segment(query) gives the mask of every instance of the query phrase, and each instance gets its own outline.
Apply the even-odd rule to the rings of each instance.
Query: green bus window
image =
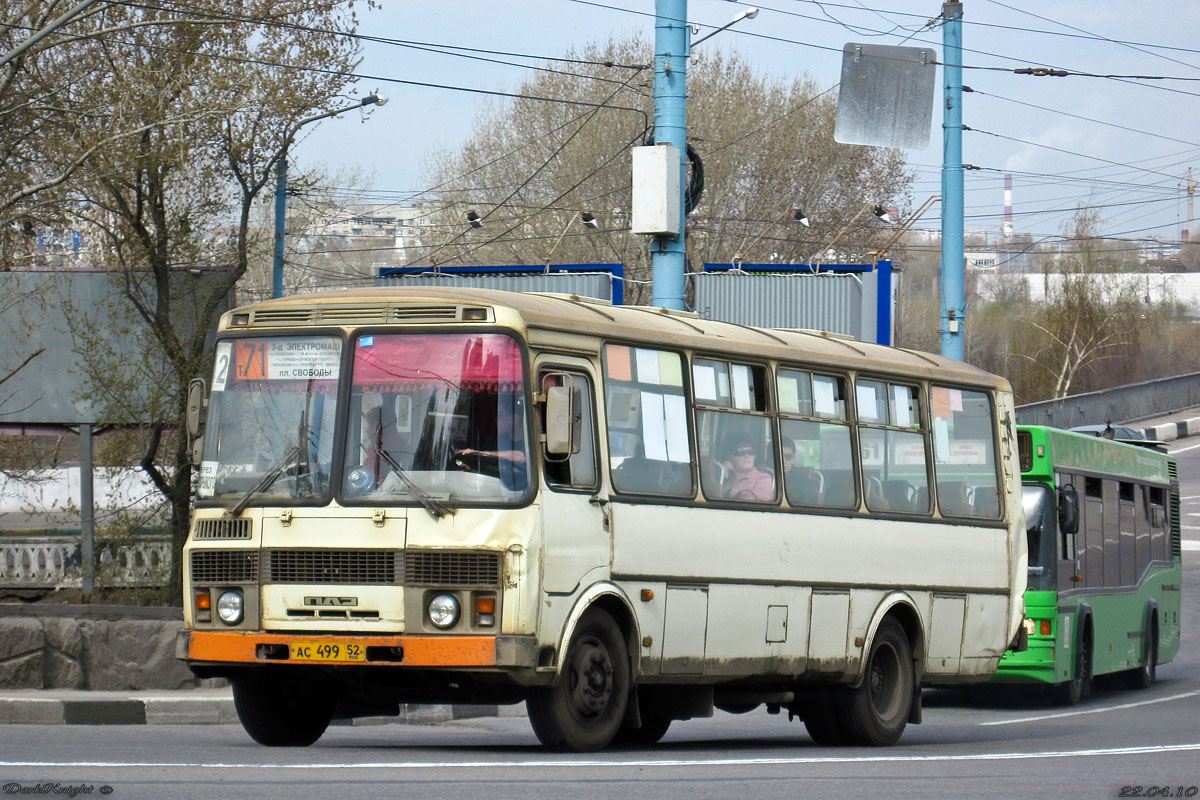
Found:
[[[995,519],[1000,517],[999,474],[994,441],[994,413],[989,396],[982,392],[943,386],[932,386],[930,392],[930,404],[935,460],[936,486],[939,510],[943,515]]]

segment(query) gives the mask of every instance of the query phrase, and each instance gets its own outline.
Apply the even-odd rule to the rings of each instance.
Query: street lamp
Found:
[[[565,236],[572,223],[578,219],[585,227],[593,229],[597,228],[599,223],[593,214],[586,212],[575,212],[571,217],[563,228],[546,257],[545,263],[545,267],[548,272],[551,265],[551,261],[553,254]]]
[[[744,19],[752,19],[756,17],[759,12],[759,9],[752,7],[742,11],[729,22],[719,27],[707,34],[691,42],[690,48],[694,48],[707,39],[729,28]]]
[[[357,103],[351,105],[314,115],[299,121],[288,130],[283,143],[283,151],[276,166],[276,179],[274,242],[274,253],[272,277],[272,298],[280,298],[283,294],[283,277],[284,239],[286,215],[287,161],[287,151],[300,128],[307,124],[371,105],[384,106],[388,100],[375,94],[370,94]]]
[[[830,250],[833,246],[850,228],[859,217],[870,207],[874,215],[884,223],[890,224],[894,221],[890,214],[880,205],[867,202],[836,235],[832,241],[820,250],[810,259],[810,263],[816,263],[818,256]]]
[[[786,209],[770,222],[747,247],[740,249],[733,257],[732,261],[735,268],[740,268],[740,264],[744,262],[743,253],[750,253],[753,248],[763,237],[766,233],[786,216],[790,213],[795,221],[805,227],[810,227],[809,217],[798,207],[791,207]]]
[[[874,260],[877,261],[884,259],[890,249],[934,203],[940,201],[942,195],[936,194],[929,197],[920,207],[904,224],[899,227],[888,241],[878,250],[872,251]]]

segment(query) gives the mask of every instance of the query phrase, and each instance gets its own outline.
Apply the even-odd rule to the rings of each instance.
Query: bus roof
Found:
[[[1171,456],[1159,450],[1046,426],[1017,425],[1018,438],[1024,433],[1030,436],[1029,468],[1022,467],[1025,477],[1051,478],[1055,470],[1077,471],[1083,473],[1121,476],[1166,484],[1170,483],[1169,465],[1172,460]]]
[[[239,307],[222,316],[221,330],[228,329],[234,314],[250,313],[249,329],[262,328],[384,324],[385,320],[405,319],[404,315],[368,315],[361,313],[371,308],[385,309],[413,304],[476,305],[510,309],[523,319],[527,328],[537,328],[715,352],[750,354],[766,358],[951,381],[1011,392],[1008,381],[967,364],[935,354],[856,341],[840,335],[814,331],[768,329],[698,318],[697,314],[642,306],[614,306],[606,301],[566,294],[524,293],[463,287],[373,287],[290,296]],[[310,308],[315,312],[308,315],[279,313],[300,308]]]

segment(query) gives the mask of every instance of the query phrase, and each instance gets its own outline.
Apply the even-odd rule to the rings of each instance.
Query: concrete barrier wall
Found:
[[[181,609],[104,606],[63,606],[20,604],[0,604],[0,689],[78,689],[101,690],[180,689],[214,685],[212,681],[198,681],[175,655],[175,635],[183,626]]]
[[[1120,423],[1146,419],[1200,406],[1200,372],[1166,378],[1018,406],[1015,411],[1017,424],[1046,425],[1063,428],[1089,424],[1102,424],[1109,420]]]

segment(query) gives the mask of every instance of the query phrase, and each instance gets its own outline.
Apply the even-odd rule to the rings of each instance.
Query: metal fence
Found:
[[[1019,424],[1047,425],[1064,428],[1087,424],[1102,424],[1109,420],[1116,422],[1133,422],[1200,406],[1200,373],[1191,373],[1104,390],[1022,405],[1016,408],[1016,419]]]

